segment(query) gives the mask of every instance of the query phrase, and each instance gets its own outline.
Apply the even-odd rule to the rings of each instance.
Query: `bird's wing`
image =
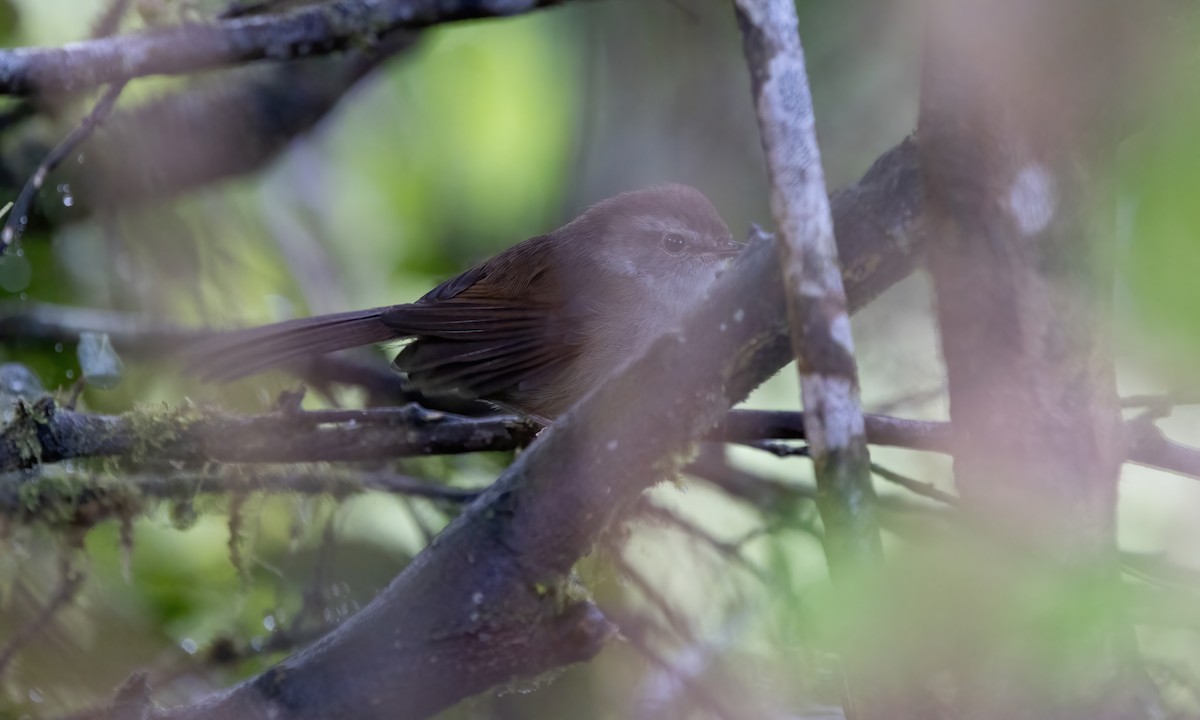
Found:
[[[563,287],[553,262],[554,244],[535,237],[436,287],[414,304],[393,307],[382,314],[381,320],[399,334],[415,336],[416,340],[401,352],[394,363],[421,392],[505,400],[513,393],[549,382],[580,354],[583,342],[582,327],[585,317],[567,300],[569,289]]]

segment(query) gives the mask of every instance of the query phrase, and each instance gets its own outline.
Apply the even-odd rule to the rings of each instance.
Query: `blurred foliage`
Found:
[[[1136,323],[1155,339],[1160,351],[1155,360],[1163,364],[1162,369],[1178,377],[1180,382],[1195,384],[1194,359],[1200,347],[1200,283],[1196,283],[1196,271],[1200,266],[1200,243],[1196,234],[1200,224],[1200,203],[1196,203],[1195,190],[1200,184],[1200,134],[1193,119],[1200,110],[1200,94],[1192,86],[1176,100],[1175,114],[1156,123],[1155,131],[1135,140],[1136,152],[1126,171],[1128,213],[1132,216],[1127,246],[1128,262],[1127,282]]]
[[[122,309],[190,323],[239,324],[413,299],[444,278],[524,238],[551,229],[608,193],[670,180],[689,182],[709,193],[734,229],[769,220],[762,163],[738,31],[724,0],[582,3],[526,17],[439,28],[356,89],[327,121],[259,175],[222,184],[162,206],[88,218],[29,233],[21,254],[0,257],[0,294],[3,298]],[[162,702],[180,701],[254,673],[291,650],[269,651],[282,629],[338,621],[371,598],[452,514],[430,503],[373,495],[346,500],[250,497],[163,504],[133,521],[131,545],[117,520],[104,522],[73,548],[61,528],[8,528],[0,558],[0,645],[54,594],[62,561],[88,576],[79,597],[0,678],[0,717],[50,716],[101,701],[134,669],[149,668]],[[670,527],[636,525],[624,555],[687,620],[695,638],[654,637],[655,645],[729,703],[775,715],[808,703],[838,704],[840,683],[832,658],[836,629],[852,611],[828,585],[815,514],[808,503],[786,522],[771,519],[696,480],[654,490],[654,499],[741,550],[766,579],[732,565],[705,544]],[[1200,180],[1200,95],[1185,91],[1162,129],[1141,140],[1119,177],[1129,231],[1121,278],[1133,316],[1122,325],[1122,386],[1131,392],[1198,386],[1191,362],[1200,346],[1200,285],[1190,277],[1200,266],[1200,206],[1191,197]],[[827,175],[835,186],[851,181],[914,126],[921,20],[917,1],[825,3],[805,0],[800,8]],[[593,663],[448,712],[447,717],[662,718],[686,715],[687,690],[625,642],[616,642]],[[922,393],[943,383],[925,283],[914,277],[854,319],[867,405],[914,416],[943,417],[942,400]],[[1200,495],[1190,482],[1130,468],[1121,507],[1122,541],[1193,564]],[[259,409],[292,380],[273,377],[215,389],[180,378],[176,369],[126,359],[126,376],[115,391],[87,389],[81,402],[89,410],[112,411],[192,397]],[[0,44],[56,45],[84,37],[98,5],[69,0],[0,0]],[[902,650],[935,639],[906,636],[951,590],[948,576],[913,572],[904,598],[869,598],[883,627],[870,627]],[[1178,707],[1196,709],[1200,658],[1190,633],[1142,629],[1148,656]],[[25,362],[52,389],[69,387],[78,377],[75,348],[21,342],[0,349],[0,360]],[[630,608],[661,623],[665,619],[639,588],[593,557],[580,570],[603,608]],[[405,471],[470,487],[488,482],[510,458],[487,456],[405,462]],[[873,449],[876,461],[948,488],[949,461],[896,449]],[[812,482],[807,458],[780,460],[741,448],[730,455],[741,466],[786,483]],[[799,394],[790,368],[758,390],[751,405],[795,409]],[[188,89],[188,80],[135,82],[123,103]],[[1184,441],[1200,438],[1200,413],[1178,412],[1163,428]],[[41,201],[70,206],[71,189],[50,182]],[[85,105],[79,102],[45,130],[58,138]],[[926,553],[917,537],[888,534],[889,547]],[[1032,597],[1019,611],[1054,620]],[[1049,629],[1072,635],[1087,616]]]

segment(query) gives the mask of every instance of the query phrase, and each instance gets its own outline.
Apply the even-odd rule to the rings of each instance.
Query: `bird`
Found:
[[[408,340],[392,364],[424,396],[482,400],[547,425],[620,366],[641,354],[657,337],[679,326],[686,314],[702,300],[724,267],[742,249],[708,198],[692,186],[667,184],[616,195],[593,205],[559,229],[523,241],[445,281],[414,302],[290,320],[264,326],[219,333],[187,351],[188,368],[208,381],[228,381],[317,355],[360,346]]]

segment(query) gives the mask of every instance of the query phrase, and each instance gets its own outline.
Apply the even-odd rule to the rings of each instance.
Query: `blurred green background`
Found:
[[[125,310],[175,322],[231,325],[413,300],[437,282],[520,240],[553,228],[603,196],[664,181],[691,183],[710,196],[737,235],[752,221],[770,225],[765,178],[739,36],[729,4],[715,0],[617,0],[574,4],[520,18],[439,27],[360,84],[329,117],[264,170],[149,207],[73,220],[68,206],[59,224],[27,235],[22,256],[0,258],[0,287],[5,299]],[[305,612],[334,623],[370,600],[446,520],[445,507],[375,494],[346,499],[253,496],[161,506],[132,522],[132,550],[122,549],[120,524],[111,520],[85,534],[81,553],[60,528],[9,526],[0,558],[0,644],[36,615],[58,586],[60,562],[70,562],[87,575],[80,597],[0,676],[0,718],[49,717],[104,701],[132,671],[149,667],[159,700],[178,702],[252,674],[283,655],[269,652],[272,636]],[[637,526],[624,556],[691,625],[693,640],[655,638],[660,653],[740,710],[781,713],[839,701],[828,628],[835,613],[811,504],[772,519],[702,484],[686,480],[653,490],[655,499],[741,549],[761,578],[671,528]],[[1123,392],[1200,391],[1194,360],[1200,347],[1200,202],[1200,131],[1195,82],[1169,79],[1173,108],[1124,145],[1115,161],[1119,271],[1114,339]],[[886,2],[799,3],[827,178],[834,188],[852,181],[915,126],[921,20],[917,0]],[[579,718],[687,717],[689,693],[627,644],[617,640],[594,663],[464,704],[446,717]],[[887,293],[854,319],[866,406],[913,417],[943,418],[942,374],[926,283],[915,276]],[[1195,567],[1200,491],[1194,481],[1129,466],[1122,483],[1121,546]],[[183,380],[175,367],[127,359],[128,375],[116,391],[85,390],[84,407],[108,413],[191,398],[256,409],[295,381],[272,377],[214,389]],[[77,0],[0,0],[0,41],[7,46],[58,44],[84,38],[102,3]],[[1191,687],[1200,672],[1193,632],[1148,624],[1140,629],[1150,668],[1177,707],[1200,709]],[[580,569],[601,604],[664,620],[645,593],[597,557]],[[50,389],[70,386],[79,373],[73,347],[25,343],[0,349],[0,358],[28,363]],[[509,458],[489,456],[405,462],[405,471],[470,487],[492,480]],[[950,489],[947,459],[894,449],[873,449],[873,458],[890,468]],[[810,462],[739,450],[730,454],[740,466],[786,483],[812,483]],[[800,395],[790,368],[755,393],[751,406],[795,410]],[[189,89],[188,81],[152,79],[129,86],[120,108]],[[1180,442],[1200,443],[1200,412],[1180,408],[1162,426]],[[62,136],[85,106],[73,107],[57,125],[39,120],[50,137]],[[50,181],[42,201],[69,205],[70,191]],[[237,562],[230,557],[231,516],[237,519]],[[888,532],[888,545],[899,550],[912,539]],[[236,663],[221,662],[231,652],[251,655]],[[135,14],[123,29],[144,26]]]

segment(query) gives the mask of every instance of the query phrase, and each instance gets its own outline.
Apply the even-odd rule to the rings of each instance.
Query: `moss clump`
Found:
[[[130,484],[112,476],[89,474],[39,474],[24,481],[18,491],[18,499],[27,519],[52,525],[90,526],[109,517],[131,518],[142,511],[146,502],[141,493]]]
[[[577,575],[573,572],[566,576],[549,576],[533,582],[528,587],[541,605],[543,610],[555,615],[560,614],[568,608],[582,602],[590,602],[592,598],[591,592]]]
[[[219,417],[220,413],[214,409],[202,408],[189,400],[175,407],[164,404],[156,407],[138,406],[123,416],[129,421],[129,431],[132,437],[132,445],[129,455],[135,465],[163,457],[165,449],[178,446],[182,442],[189,441],[199,447],[198,438],[191,437],[194,427],[203,422]]]
[[[185,531],[194,526],[199,518],[199,514],[193,501],[191,499],[174,501],[170,506],[169,517],[172,525],[176,530]]]
[[[47,425],[52,420],[55,410],[55,403],[51,397],[45,396],[31,403],[23,399],[17,400],[11,421],[4,430],[4,434],[25,467],[31,467],[40,463],[43,455],[43,446],[39,436],[40,428]]]

